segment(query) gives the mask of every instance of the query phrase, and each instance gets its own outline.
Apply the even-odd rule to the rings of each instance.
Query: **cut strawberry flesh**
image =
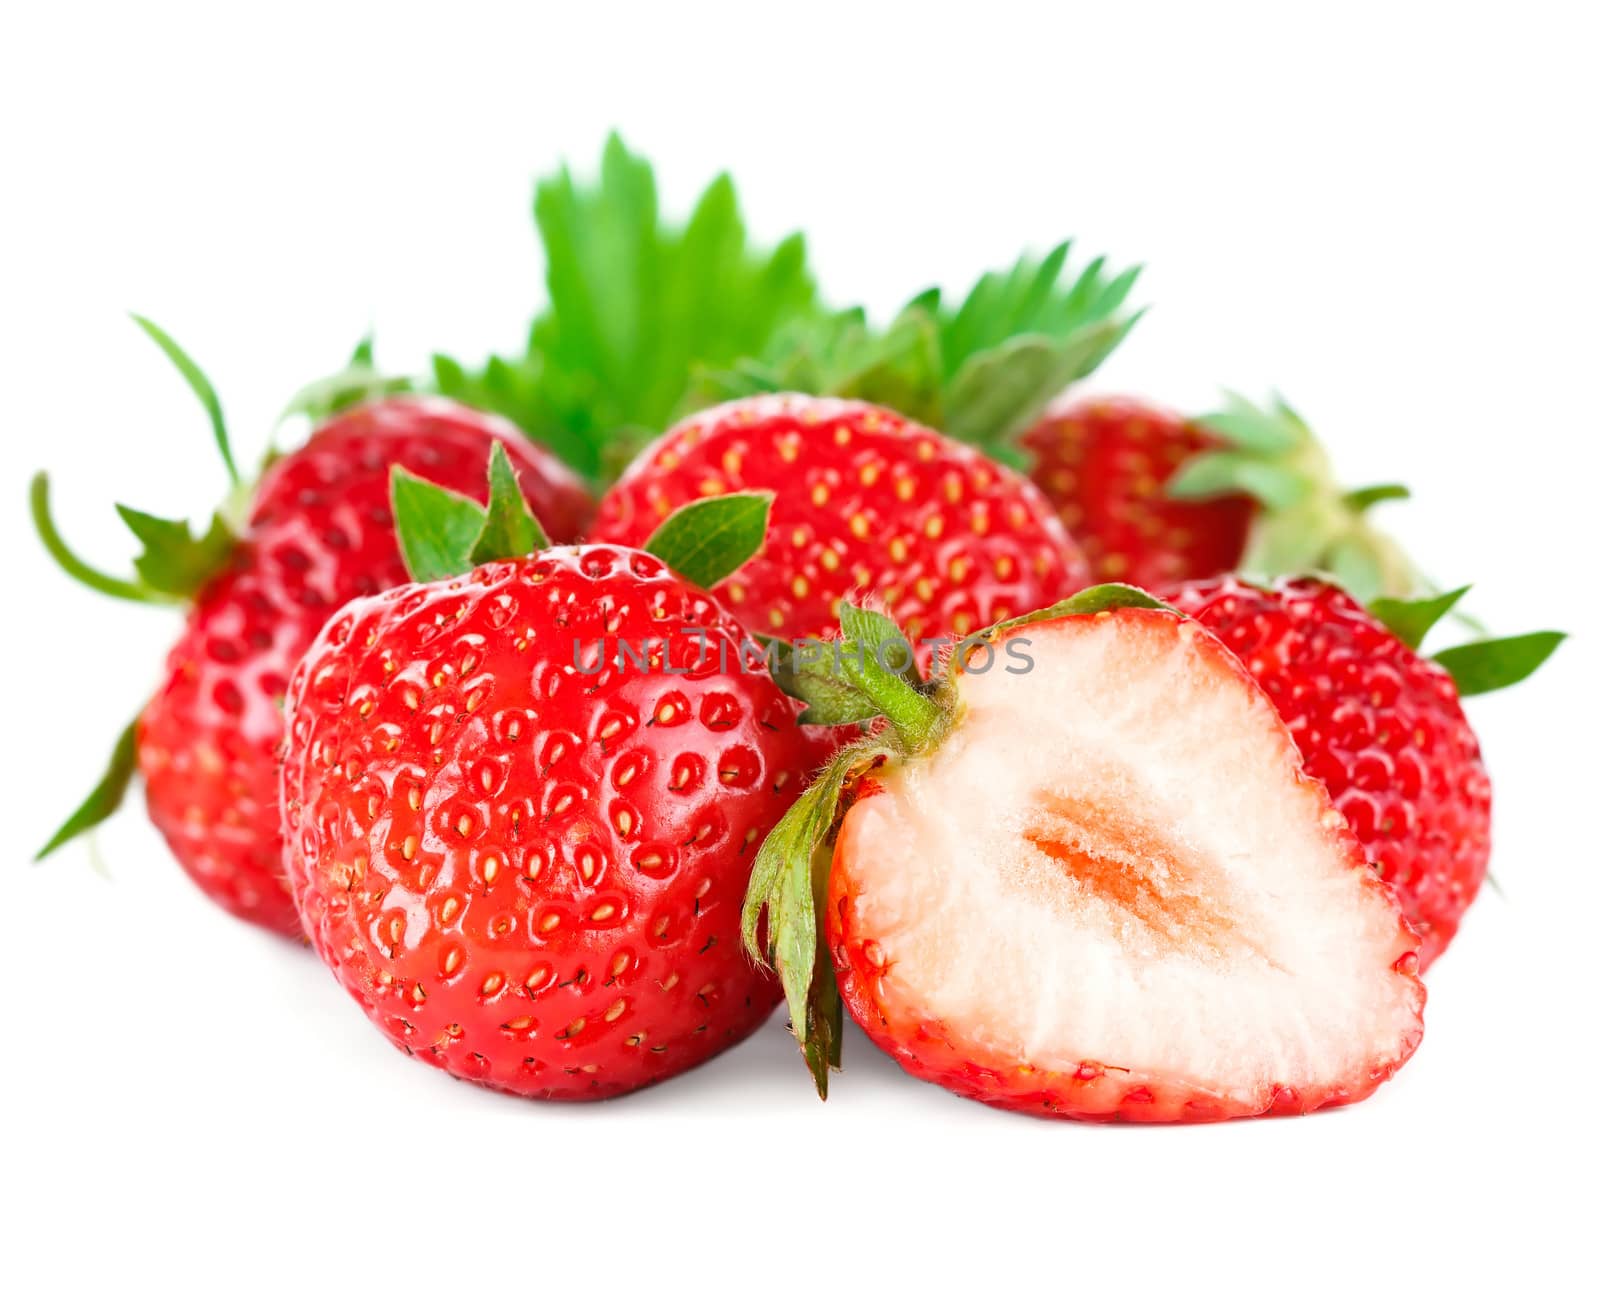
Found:
[[[1298,753],[1272,706],[1218,641],[1164,611],[1126,610],[1026,627],[1033,671],[1008,675],[1002,655],[989,672],[959,678],[964,713],[939,751],[877,773],[877,790],[849,810],[836,853],[827,920],[848,1004],[879,1042],[924,1045],[912,1055],[984,1085],[964,1091],[992,1097],[1024,1089],[1042,1110],[1169,1117],[1308,1108],[1363,1096],[1405,1060],[1420,1037],[1422,990],[1414,975],[1415,941],[1320,784],[1301,773]]]

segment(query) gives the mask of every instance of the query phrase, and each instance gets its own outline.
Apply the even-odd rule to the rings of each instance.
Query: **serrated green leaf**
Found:
[[[1439,652],[1432,658],[1450,673],[1461,696],[1473,696],[1501,689],[1526,679],[1542,665],[1567,636],[1562,632],[1542,631],[1468,644]]]
[[[233,554],[237,541],[220,514],[214,514],[204,534],[196,536],[187,521],[160,518],[118,503],[116,511],[142,545],[142,552],[133,562],[135,571],[145,586],[158,592],[187,599],[195,596],[204,585],[227,565]]]
[[[408,573],[416,582],[431,582],[469,572],[472,567],[471,553],[485,525],[486,509],[469,498],[423,479],[397,465],[391,469],[390,488],[396,535]]]
[[[767,252],[750,244],[732,184],[725,175],[712,181],[681,228],[662,220],[652,168],[613,135],[604,150],[598,182],[582,184],[565,168],[538,183],[533,212],[544,248],[549,305],[535,320],[525,355],[493,359],[476,372],[444,358],[435,359],[435,381],[441,392],[506,415],[580,473],[597,480],[622,459],[610,449],[621,435],[633,446],[663,428],[680,408],[694,376],[765,356],[776,331],[819,310],[802,237],[792,235]]]
[[[215,443],[224,462],[231,484],[239,485],[240,477],[231,448],[219,398],[212,384],[201,369],[170,335],[152,321],[138,314],[131,314],[133,320],[158,346],[178,370],[205,408],[212,428]]]
[[[35,855],[34,862],[42,860],[69,841],[105,821],[120,805],[135,770],[136,762],[136,723],[130,723],[118,737],[106,770],[93,790]]]
[[[1273,511],[1286,511],[1305,499],[1313,486],[1310,480],[1285,464],[1263,459],[1252,453],[1232,451],[1216,451],[1201,454],[1188,460],[1165,485],[1165,495],[1173,500],[1198,501],[1236,494],[1249,496]]]
[[[991,455],[1015,465],[1019,463],[1011,448],[1013,440],[1033,423],[1055,397],[1076,380],[1089,373],[1126,328],[1123,323],[1108,321],[1084,327],[1064,338],[1033,334],[1013,337],[968,358],[949,382],[945,403],[945,433],[978,446]]]
[[[701,499],[679,508],[662,523],[645,543],[644,550],[657,557],[679,574],[702,587],[710,589],[740,567],[760,550],[764,543],[774,494],[770,492],[742,492]]]
[[[1368,610],[1409,647],[1418,649],[1428,633],[1444,615],[1448,613],[1471,588],[1467,585],[1451,591],[1408,600],[1384,596],[1376,598],[1369,603]]]
[[[527,505],[503,445],[496,440],[491,450],[488,471],[489,494],[482,526],[471,547],[469,559],[473,566],[492,561],[524,556],[547,548],[551,545],[545,530]]]

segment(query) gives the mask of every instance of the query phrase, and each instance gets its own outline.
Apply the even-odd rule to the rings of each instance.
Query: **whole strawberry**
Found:
[[[592,538],[637,546],[676,508],[705,496],[750,489],[775,492],[769,536],[763,551],[717,587],[717,593],[754,632],[787,640],[824,637],[837,630],[837,604],[850,594],[871,591],[900,619],[914,642],[973,631],[1077,589],[1088,576],[1080,553],[1036,489],[1016,473],[889,410],[857,401],[789,395],[769,395],[726,403],[685,420],[643,451],[601,500]]]
[[[1537,633],[1455,648],[1428,660],[1413,648],[1465,590],[1412,602],[1378,601],[1371,614],[1338,587],[1316,579],[1279,580],[1269,589],[1226,577],[1167,589],[1163,595],[1212,631],[1238,656],[1274,702],[1300,749],[1308,772],[1322,781],[1382,877],[1396,890],[1410,922],[1422,938],[1420,961],[1425,968],[1448,946],[1487,873],[1490,849],[1491,788],[1476,736],[1462,710],[1459,697],[1507,685],[1531,673],[1561,639],[1559,634]]]
[[[1281,400],[1264,409],[1231,394],[1223,410],[1192,420],[1138,398],[1092,397],[1074,400],[1047,413],[1020,441],[1031,459],[1031,473],[1081,547],[1096,578],[1148,587],[1239,570],[1268,574],[1327,571],[1367,599],[1384,592],[1404,596],[1417,586],[1415,573],[1393,543],[1369,524],[1364,513],[1376,502],[1406,495],[1395,484],[1348,492],[1337,486],[1329,460],[1302,419]]]
[[[282,734],[281,703],[290,672],[330,614],[351,597],[380,592],[408,579],[395,538],[387,496],[390,467],[404,465],[462,491],[481,494],[491,449],[504,447],[525,490],[563,538],[575,536],[587,516],[588,498],[573,476],[502,422],[443,400],[393,397],[347,411],[322,426],[302,448],[273,462],[256,489],[247,522],[234,531],[218,515],[203,538],[192,537],[186,525],[118,507],[144,548],[135,582],[101,576],[66,551],[49,520],[46,480],[35,480],[33,505],[42,536],[70,573],[102,591],[137,600],[189,604],[186,627],[169,654],[163,681],[119,744],[107,779],[44,849],[41,856],[113,812],[135,767],[144,776],[148,811],[181,865],[213,900],[242,918],[292,936],[299,927],[283,877],[276,771]],[[214,417],[220,446],[233,467],[214,394],[184,357]]]
[[[704,589],[645,551],[602,545],[550,550],[352,602],[322,631],[291,683],[282,792],[291,883],[307,936],[370,1017],[399,1048],[457,1076],[512,1093],[554,1099],[602,1099],[675,1075],[744,1037],[771,1012],[778,988],[746,959],[739,938],[740,902],[760,843],[801,789],[813,756],[793,702],[776,688],[741,626]],[[705,577],[706,552],[686,532],[665,552]],[[744,543],[759,544],[765,505]],[[748,507],[749,498],[702,505]],[[714,521],[703,535],[728,540]]]

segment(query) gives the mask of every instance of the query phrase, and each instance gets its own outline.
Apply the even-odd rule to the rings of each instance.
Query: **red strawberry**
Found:
[[[771,1012],[778,990],[741,951],[739,906],[760,841],[798,794],[813,753],[791,702],[759,667],[741,672],[746,631],[707,593],[652,555],[626,548],[587,545],[479,567],[466,577],[413,585],[352,603],[318,637],[290,686],[283,796],[290,877],[307,935],[350,992],[395,1045],[460,1077],[523,1096],[601,1099],[675,1075],[746,1036]]]
[[[148,811],[180,863],[210,897],[234,914],[289,935],[299,928],[283,877],[277,786],[282,696],[292,668],[329,615],[349,598],[381,591],[407,579],[392,528],[388,498],[389,468],[402,464],[460,490],[481,495],[491,447],[505,447],[529,496],[564,538],[580,530],[589,507],[585,492],[566,470],[499,420],[438,399],[391,398],[346,412],[320,428],[303,448],[281,458],[263,475],[247,524],[237,537],[218,520],[203,540],[191,540],[186,526],[124,510],[124,517],[146,546],[137,583],[105,578],[69,556],[49,523],[44,477],[35,481],[36,517],[47,543],[73,574],[114,595],[146,600],[193,600],[185,629],[170,653],[161,684],[118,749],[109,778],[45,848],[45,854],[113,811],[136,763],[145,780]]]
[[[1422,938],[1421,964],[1424,969],[1447,947],[1486,876],[1489,857],[1491,789],[1476,737],[1459,704],[1460,691],[1488,691],[1531,673],[1561,638],[1559,634],[1533,634],[1463,647],[1429,661],[1337,587],[1315,579],[1281,580],[1268,590],[1228,577],[1176,587],[1165,595],[1216,634],[1243,662],[1276,705],[1302,753],[1307,771],[1322,781],[1382,877],[1396,890],[1410,922]],[[1459,596],[1459,592],[1411,603],[1375,603],[1415,644]]]
[[[1051,412],[1023,437],[1023,447],[1034,456],[1032,478],[1057,508],[1060,519],[1078,541],[1096,577],[1147,586],[1184,577],[1214,574],[1237,566],[1243,554],[1254,505],[1250,499],[1236,493],[1197,503],[1168,497],[1164,487],[1196,455],[1222,447],[1221,440],[1177,414],[1136,399],[1111,397],[1080,400]]]
[[[788,639],[826,637],[837,629],[836,603],[851,593],[870,589],[901,619],[913,640],[968,633],[1077,589],[1087,575],[1081,556],[1038,492],[1020,476],[976,452],[883,408],[848,400],[772,395],[726,403],[682,422],[642,452],[601,501],[592,538],[640,545],[672,510],[698,498],[747,488],[775,491],[770,537],[761,553],[717,588],[718,595],[754,632]]]
[[[747,923],[766,905],[776,958],[819,1079],[835,1041],[832,980],[855,1021],[908,1071],[973,1099],[1042,1115],[1134,1121],[1190,1121],[1310,1110],[1363,1099],[1407,1060],[1423,1034],[1415,937],[1322,786],[1306,775],[1287,729],[1236,658],[1199,626],[1131,588],[1094,588],[1031,619],[993,630],[930,689],[882,668],[896,631],[883,617],[846,610],[843,691],[863,694],[887,716],[889,729],[843,752],[767,841],[753,876]],[[808,865],[843,785],[852,784],[815,923]],[[827,937],[822,960],[813,953],[818,929]]]
[[[1096,578],[1148,587],[1240,569],[1265,573],[1323,570],[1341,576],[1350,588],[1370,597],[1384,591],[1404,595],[1417,586],[1414,572],[1393,543],[1365,522],[1365,510],[1376,502],[1406,494],[1393,484],[1347,493],[1336,485],[1330,464],[1302,419],[1280,401],[1269,411],[1231,395],[1223,411],[1192,420],[1139,399],[1108,397],[1080,398],[1052,411],[1023,436],[1022,445],[1033,459],[1032,475],[1083,549]]]

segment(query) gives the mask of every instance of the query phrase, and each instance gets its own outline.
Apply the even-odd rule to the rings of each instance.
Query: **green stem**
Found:
[[[895,728],[906,754],[919,753],[932,747],[943,733],[945,724],[945,711],[938,703],[896,674],[887,671],[875,660],[864,669],[854,658],[855,654],[875,658],[877,648],[857,643],[851,652],[842,656],[841,664],[844,671],[858,689],[866,695]]]
[[[136,581],[109,576],[91,566],[73,553],[57,530],[50,513],[48,474],[39,471],[30,483],[30,513],[36,531],[43,545],[59,566],[70,576],[91,589],[116,598],[150,604],[182,604],[178,599],[157,592]]]

